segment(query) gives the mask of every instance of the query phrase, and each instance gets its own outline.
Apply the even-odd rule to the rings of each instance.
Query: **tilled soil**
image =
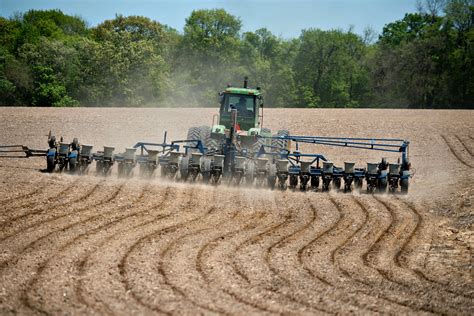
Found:
[[[279,191],[250,188],[167,182],[158,177],[151,180],[95,177],[93,170],[86,176],[40,173],[45,163],[43,158],[0,160],[0,314],[349,314],[474,314],[473,253],[473,188],[474,116],[472,111],[350,110],[302,110],[276,109],[266,111],[265,122],[274,130],[283,127],[298,135],[396,137],[411,139],[411,162],[415,172],[408,195],[381,195]],[[184,138],[188,127],[210,123],[213,109],[54,109],[1,108],[0,113],[0,144],[20,143],[36,148],[46,148],[46,135],[51,128],[57,136],[76,137],[85,143],[116,146],[118,151],[139,141],[162,141],[162,131],[168,130],[170,139]],[[303,150],[323,153],[340,165],[345,160],[356,161],[359,165],[385,157],[392,162],[398,156],[366,151],[308,146]]]

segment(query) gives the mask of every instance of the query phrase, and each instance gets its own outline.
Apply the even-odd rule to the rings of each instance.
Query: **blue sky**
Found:
[[[416,11],[415,0],[274,0],[206,0],[200,1],[190,0],[50,0],[0,0],[0,16],[9,17],[16,12],[22,12],[32,9],[47,9],[58,8],[68,14],[81,16],[92,26],[96,25],[104,20],[113,18],[115,14],[132,15],[143,15],[182,31],[186,19],[193,10],[207,8],[222,8],[241,19],[243,24],[242,31],[252,31],[265,26],[275,34],[285,38],[298,37],[302,29],[312,28],[331,29],[335,28],[348,29],[350,25],[354,25],[356,33],[361,33],[365,27],[370,26],[378,33],[382,31],[383,26],[387,23],[403,18],[405,13]]]

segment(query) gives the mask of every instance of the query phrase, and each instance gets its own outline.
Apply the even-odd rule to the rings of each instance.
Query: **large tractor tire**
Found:
[[[259,138],[256,140],[258,141],[253,144],[253,151],[256,153],[258,153],[261,148],[262,145],[265,145],[265,139],[261,138]]]
[[[201,140],[203,146],[207,148],[209,150],[218,149],[218,144],[216,140],[212,139],[211,138],[211,128],[208,126],[202,126],[198,127],[192,127],[188,130],[187,139],[190,140]],[[190,149],[188,150],[189,154],[190,154],[194,152],[199,152],[199,150],[197,149]],[[194,146],[197,144],[194,142],[190,142],[186,145],[190,146]]]
[[[200,140],[200,131],[199,127],[192,127],[190,128],[189,128],[186,139],[189,140]],[[188,151],[188,153],[189,155],[194,152],[198,152],[198,150],[193,148],[189,148]],[[187,146],[194,146],[197,144],[194,142],[189,142],[188,141]]]
[[[219,150],[220,146],[219,142],[215,139],[211,139],[211,134],[212,130],[210,126],[201,126],[199,127],[200,131],[200,136],[204,146],[206,147],[208,151],[212,151]]]
[[[266,139],[264,138],[258,138],[256,143],[253,146],[253,151],[256,153],[258,153],[261,147],[261,146],[266,144]],[[262,128],[261,133],[270,134],[271,134],[271,130],[267,128]]]
[[[278,147],[279,148],[288,149],[288,140],[286,139],[282,139],[274,138],[276,139],[272,139],[272,146]],[[278,129],[277,134],[273,135],[277,137],[280,136],[287,136],[289,135],[289,131],[287,130],[279,130]],[[273,150],[278,151],[277,147]]]

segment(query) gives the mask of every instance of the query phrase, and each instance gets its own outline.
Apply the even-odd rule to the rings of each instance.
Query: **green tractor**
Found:
[[[213,116],[212,126],[203,126],[190,128],[187,135],[188,147],[187,154],[180,161],[179,167],[181,178],[185,180],[189,178],[195,180],[200,173],[205,182],[218,183],[221,177],[229,178],[231,183],[238,185],[243,181],[250,184],[256,179],[258,183],[268,182],[268,186],[274,188],[277,175],[275,160],[275,155],[268,155],[269,152],[277,153],[289,148],[289,141],[285,138],[271,138],[275,136],[288,136],[289,132],[285,130],[280,130],[273,135],[270,129],[263,127],[263,98],[260,88],[248,88],[248,78],[245,77],[243,88],[229,86],[223,91],[219,93],[219,101],[220,105],[219,114]],[[196,148],[196,143],[198,139],[204,148]]]
[[[224,151],[223,147],[227,139],[231,138],[238,150],[242,150],[255,154],[260,149],[262,145],[274,146],[276,148],[288,148],[288,141],[284,140],[267,138],[258,138],[257,135],[268,137],[272,136],[271,130],[263,127],[263,111],[264,101],[263,96],[259,87],[253,88],[248,88],[248,78],[245,77],[243,87],[234,87],[229,85],[225,90],[219,93],[219,105],[220,103],[219,115],[213,115],[212,126],[191,127],[188,131],[187,140],[201,140],[202,144],[210,151],[217,153]],[[289,135],[288,130],[279,130],[274,136],[284,136]],[[236,113],[236,117],[232,116]]]

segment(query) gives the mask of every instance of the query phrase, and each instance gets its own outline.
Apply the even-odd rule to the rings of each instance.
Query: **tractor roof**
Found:
[[[235,94],[255,95],[257,95],[257,96],[261,94],[261,91],[256,89],[242,88],[233,87],[229,87],[224,90],[224,93]]]

